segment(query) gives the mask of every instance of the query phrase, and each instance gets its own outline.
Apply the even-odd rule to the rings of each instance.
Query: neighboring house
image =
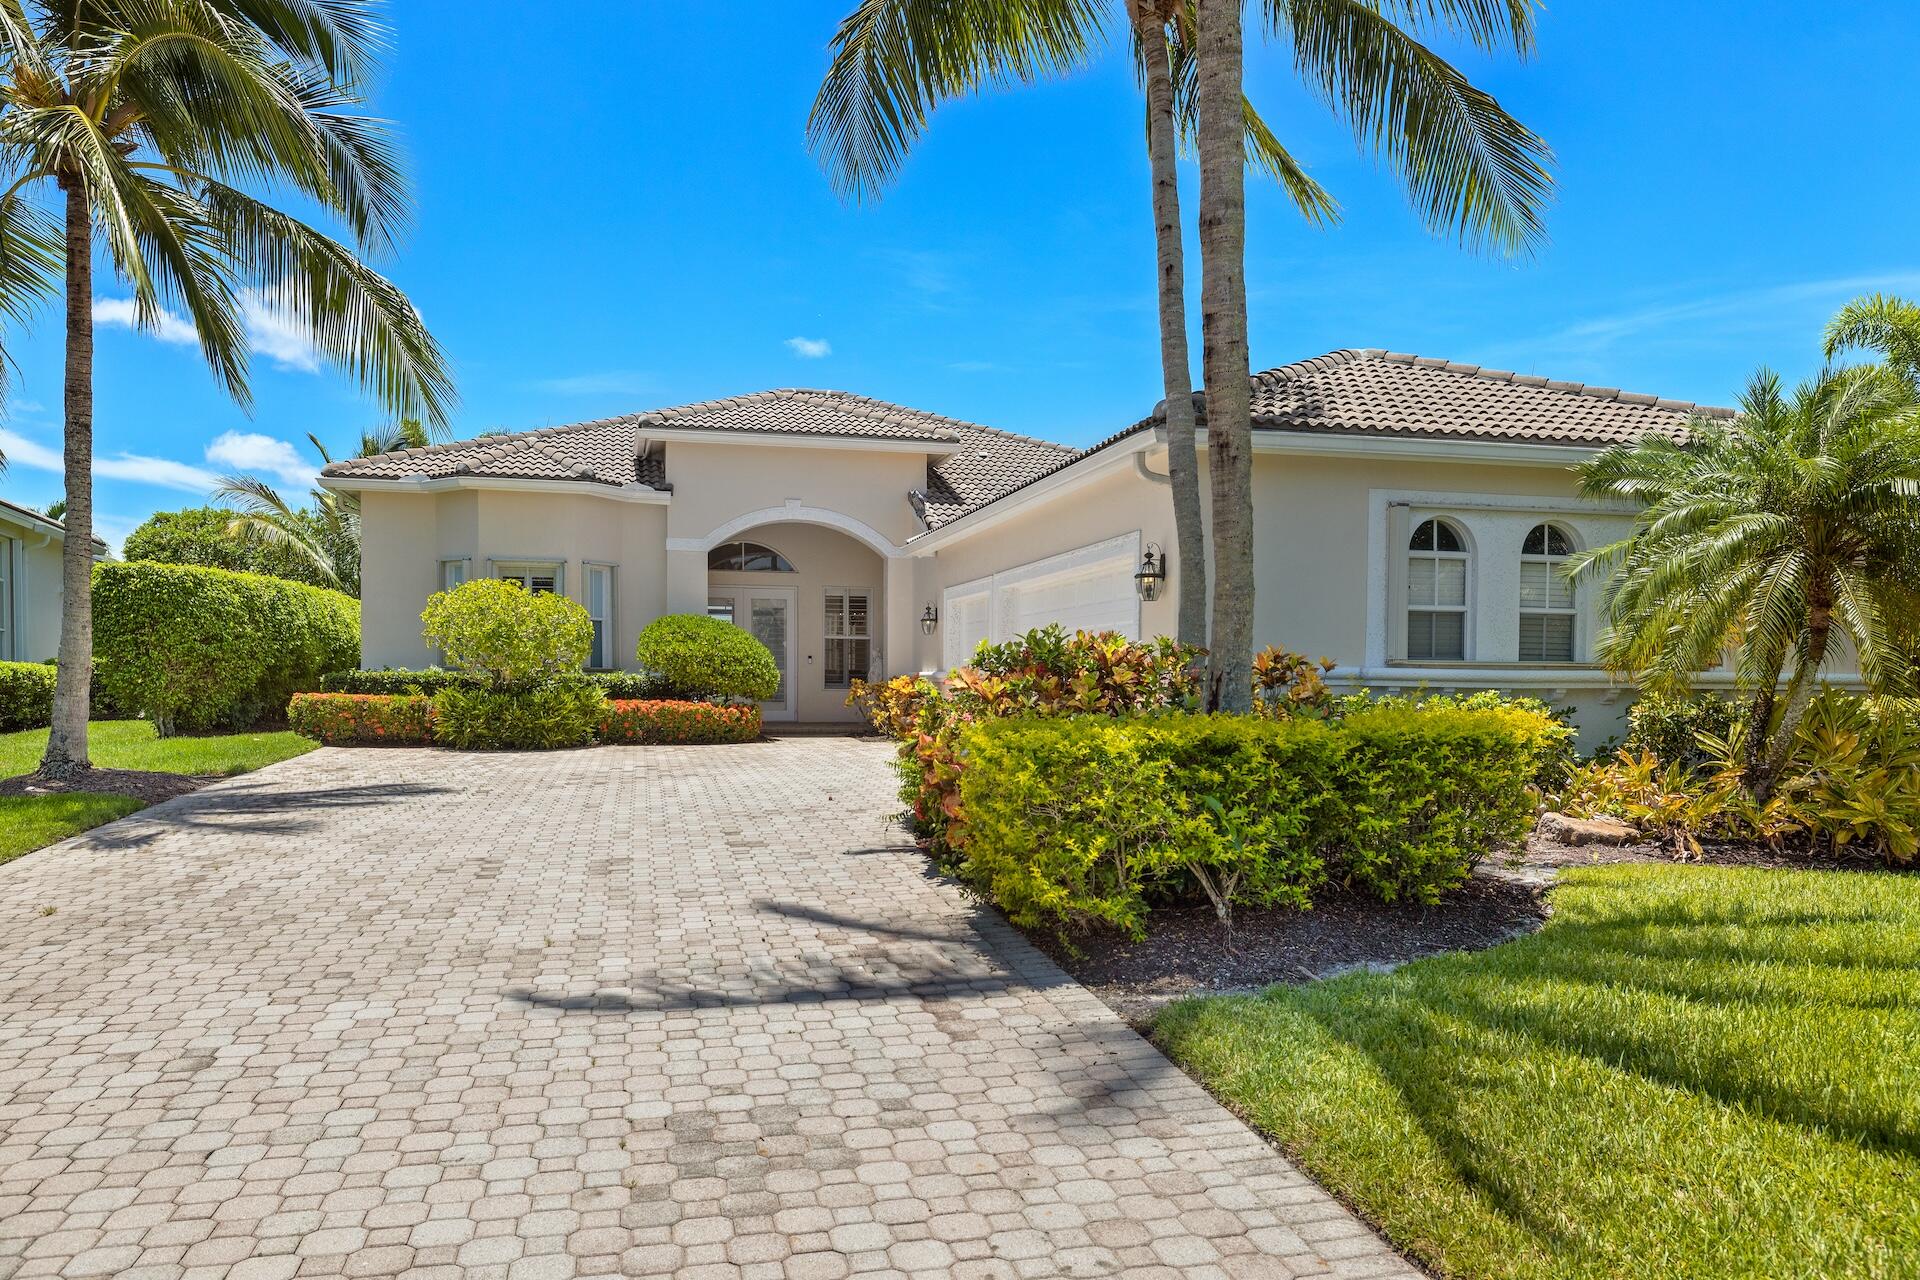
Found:
[[[0,499],[0,660],[45,662],[55,656],[58,648],[62,600],[61,559],[65,533],[62,522],[30,509]],[[94,559],[104,559],[108,553],[104,541],[94,538]]]
[[[1174,630],[1177,570],[1161,423],[1152,417],[1081,451],[836,391],[779,390],[591,422],[335,462],[320,483],[362,498],[364,659],[368,667],[429,664],[418,617],[428,594],[476,575],[503,576],[578,599],[595,619],[595,666],[630,666],[638,629],[663,612],[707,612],[747,627],[769,644],[786,677],[769,719],[844,720],[847,684],[857,676],[940,670],[963,662],[981,639],[1002,639],[1043,623],[1148,636]],[[1691,413],[1730,418],[1731,411],[1376,350],[1343,350],[1254,376],[1256,641],[1335,659],[1337,680],[1378,690],[1499,688],[1537,694],[1574,709],[1590,742],[1617,731],[1629,696],[1591,662],[1598,592],[1570,588],[1554,569],[1568,553],[1623,535],[1632,512],[1579,498],[1570,466],[1610,443],[1683,430]],[[1134,578],[1150,550],[1170,574],[1153,601],[1142,601]]]

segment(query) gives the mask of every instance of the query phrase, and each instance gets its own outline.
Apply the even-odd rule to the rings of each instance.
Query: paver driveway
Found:
[[[406,1274],[536,1280],[592,1275],[724,1277],[1161,1275],[1174,1276],[1414,1275],[1403,1261],[992,915],[929,876],[896,827],[884,744],[800,738],[735,747],[614,748],[531,756],[327,750],[201,791],[0,869],[0,1276],[264,1277]]]

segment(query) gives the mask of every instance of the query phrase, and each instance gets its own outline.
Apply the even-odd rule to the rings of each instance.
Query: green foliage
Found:
[[[1724,740],[1743,717],[1743,709],[1722,697],[1710,694],[1689,697],[1651,691],[1642,695],[1629,711],[1625,748],[1632,754],[1648,753],[1662,761],[1680,763],[1692,768],[1707,761],[1699,740],[1702,734]]]
[[[23,854],[67,838],[141,809],[144,803],[132,797],[89,793],[61,793],[37,795],[0,796],[0,864]]]
[[[198,776],[228,776],[247,772],[312,751],[314,744],[288,731],[255,731],[221,735],[159,737],[150,721],[142,720],[94,721],[89,727],[90,749],[95,765],[104,768],[170,772]],[[0,778],[30,773],[39,762],[48,738],[48,730],[40,729],[0,735]]]
[[[288,706],[289,730],[327,745],[347,743],[405,745],[430,743],[433,739],[432,700],[423,694],[386,695],[335,693],[295,693]]]
[[[1383,899],[1430,902],[1465,879],[1480,856],[1523,835],[1534,808],[1528,782],[1554,738],[1550,720],[1516,709],[1382,707],[1335,721],[1173,713],[1115,718],[1084,716],[981,719],[962,732],[956,757],[955,803],[947,816],[946,845],[959,855],[958,870],[1022,925],[1102,922],[1140,936],[1150,901],[1195,899],[1210,903],[1224,921],[1238,903],[1309,905],[1314,891],[1329,878]]]
[[[779,689],[779,670],[769,649],[746,630],[723,621],[699,615],[687,614],[659,617],[642,630],[636,646],[636,659],[640,666],[663,682],[670,697],[764,700],[773,698]]]
[[[604,713],[605,700],[599,685],[580,677],[559,677],[536,686],[511,688],[447,686],[432,696],[434,740],[440,744],[464,750],[547,750],[588,745]]]
[[[1365,689],[1335,697],[1327,714],[1337,719],[1375,708],[1450,708],[1468,710],[1511,711],[1521,713],[1532,732],[1538,732],[1537,767],[1531,781],[1540,789],[1559,785],[1575,762],[1577,732],[1567,711],[1553,706],[1542,699],[1490,689],[1469,692],[1375,695]]]
[[[1920,1252],[1920,1216],[1912,1212],[1920,1135],[1920,902],[1909,876],[1640,865],[1574,869],[1561,875],[1543,931],[1501,946],[1242,997],[1181,1002],[1159,1017],[1153,1038],[1178,1063],[1434,1274],[1472,1280],[1607,1280],[1652,1276],[1882,1280],[1913,1275]]]
[[[466,685],[482,683],[479,676],[436,668],[417,670],[392,669],[343,671],[326,674],[319,682],[319,690],[325,692],[392,695],[412,693],[431,694],[450,685]],[[622,700],[654,700],[666,697],[664,681],[650,672],[582,672],[585,678],[598,684],[607,698]]]
[[[472,675],[495,691],[535,689],[557,676],[578,674],[591,650],[592,624],[584,608],[563,595],[525,591],[517,582],[474,578],[451,591],[432,594],[422,616],[426,641],[441,652],[452,669]]]
[[[250,725],[265,715],[278,715],[292,693],[317,681],[324,673],[357,665],[359,654],[359,611],[357,602],[339,593],[265,576],[201,567],[138,562],[96,565],[93,578],[94,652],[102,690],[116,704],[151,718],[161,734]]]
[[[122,546],[124,560],[196,565],[262,574],[330,588],[336,585],[307,558],[287,546],[242,539],[229,530],[236,512],[222,508],[205,507],[153,514],[129,535]]]
[[[51,664],[0,661],[0,732],[46,727],[50,722],[57,669]]]
[[[677,744],[743,743],[757,739],[762,731],[762,716],[757,703],[723,704],[682,700],[608,700],[596,732],[602,743]]]

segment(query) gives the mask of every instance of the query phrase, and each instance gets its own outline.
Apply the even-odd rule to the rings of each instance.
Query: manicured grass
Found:
[[[231,775],[246,772],[314,750],[316,743],[288,732],[243,733],[198,737],[157,738],[149,721],[93,721],[89,731],[89,754],[96,767],[160,771],[197,775]],[[36,767],[45,748],[48,733],[43,728],[0,735],[0,778],[30,772]]]
[[[1161,1015],[1155,1038],[1230,1105],[1276,1137],[1316,1176],[1443,1275],[1466,1277],[1920,1277],[1920,877],[1647,866],[1572,871],[1553,893],[1554,916],[1542,933],[1493,949],[1249,997],[1184,1002]]]
[[[60,795],[32,796],[0,796],[0,863],[136,811],[144,806],[139,800],[121,796],[76,793]]]

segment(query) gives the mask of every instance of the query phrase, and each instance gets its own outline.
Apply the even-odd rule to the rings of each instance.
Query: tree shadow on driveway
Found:
[[[429,796],[455,793],[456,787],[405,781],[289,790],[258,782],[218,784],[141,810],[125,819],[93,830],[81,837],[102,848],[119,851],[147,847],[169,831],[200,829],[217,832],[274,835],[298,834],[315,829],[320,823],[299,814],[394,804]]]

